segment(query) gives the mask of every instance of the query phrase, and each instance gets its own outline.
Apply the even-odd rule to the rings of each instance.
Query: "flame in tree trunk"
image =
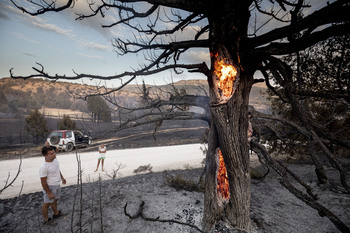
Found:
[[[239,67],[233,64],[233,60],[225,47],[221,46],[219,50],[214,57],[214,64],[213,81],[215,86],[214,89],[217,99],[217,104],[222,104],[227,102],[231,98],[235,91],[238,85],[239,77]]]
[[[218,87],[222,92],[222,93],[226,98],[230,97],[233,91],[233,85],[236,78],[237,73],[237,69],[232,65],[228,64],[226,64],[224,60],[216,60],[215,64],[214,65],[215,70],[214,71],[217,77],[219,78]]]
[[[221,150],[218,147],[217,151],[217,155],[219,160],[219,166],[217,174],[217,192],[219,197],[224,200],[228,200],[230,195],[229,190],[229,185],[227,173],[226,168],[222,154]]]

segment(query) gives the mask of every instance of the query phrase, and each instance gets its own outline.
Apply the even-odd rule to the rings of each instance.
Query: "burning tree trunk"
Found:
[[[215,56],[214,61],[214,67],[212,79],[213,84],[212,87],[216,97],[217,103],[212,103],[212,105],[218,104],[217,105],[226,103],[232,96],[237,88],[239,81],[239,68],[234,64],[230,54],[228,50],[224,46],[220,46],[218,52],[214,55],[211,56]]]
[[[246,231],[250,231],[250,198],[251,194],[250,183],[251,183],[249,161],[249,152],[247,135],[248,123],[248,113],[249,95],[253,82],[253,73],[248,73],[246,67],[251,61],[247,54],[241,54],[240,51],[248,51],[243,46],[246,34],[249,16],[249,12],[244,9],[243,5],[235,5],[235,2],[230,1],[226,1],[224,5],[216,4],[213,10],[216,14],[209,18],[210,31],[209,38],[211,42],[210,46],[211,60],[211,76],[209,75],[208,80],[210,92],[210,106],[211,122],[208,143],[206,178],[205,199],[203,219],[203,226],[205,231],[210,231],[216,223],[222,220],[236,228]],[[220,193],[221,188],[217,190],[218,180],[219,162],[218,153],[220,149],[226,167],[229,190],[229,195],[223,197]]]
[[[211,119],[212,119],[208,141],[207,166],[206,175],[205,203],[203,220],[204,230],[209,231],[218,221],[223,220],[238,229],[250,231],[250,181],[249,152],[247,135],[248,123],[248,112],[249,94],[253,81],[252,76],[250,76],[239,67],[237,54],[235,60],[231,54],[236,54],[227,50],[225,46],[220,45],[218,50],[212,54],[213,73],[212,78],[209,82],[211,98]],[[227,173],[227,181],[225,180],[225,172],[222,171],[220,160],[221,153]]]

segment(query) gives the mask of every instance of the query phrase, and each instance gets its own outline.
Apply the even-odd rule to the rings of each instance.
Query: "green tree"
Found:
[[[93,122],[98,122],[102,121],[107,122],[111,122],[111,113],[108,106],[101,96],[89,96],[87,100],[87,106],[89,111],[91,115],[91,118]]]
[[[62,120],[61,118],[58,122],[58,129],[63,130],[73,130],[78,129],[76,125],[76,122],[75,121],[71,119],[69,115],[63,115]]]
[[[293,69],[293,77],[294,83],[298,85],[292,92],[301,97],[297,102],[303,106],[303,110],[314,124],[323,125],[324,131],[329,133],[335,138],[343,138],[349,140],[350,120],[350,100],[347,87],[350,85],[349,73],[350,75],[350,39],[347,35],[346,37],[334,37],[309,48],[302,52],[284,58],[285,62],[291,65]],[[271,103],[272,111],[276,114],[280,115],[291,121],[300,122],[298,115],[294,114],[292,103],[288,98],[280,84],[276,80],[276,84],[274,88],[275,92],[271,91],[268,92]],[[300,137],[296,141],[301,144],[304,144],[305,140]],[[280,152],[289,152],[282,149],[287,147],[283,147],[279,146]],[[281,145],[285,143],[285,140],[280,140]],[[292,130],[283,130],[287,132]]]
[[[25,118],[26,123],[25,124],[25,129],[31,136],[35,138],[35,142],[38,143],[48,134],[49,130],[47,126],[47,122],[43,114],[40,113],[38,109],[35,109],[33,112],[32,110],[29,116]]]
[[[338,154],[338,150],[343,150],[350,140],[350,100],[347,88],[350,84],[349,76],[350,72],[350,37],[334,37],[309,48],[304,51],[285,57],[284,61],[292,67],[293,71],[293,75],[289,86],[296,88],[286,89],[280,84],[280,80],[275,80],[274,91],[268,92],[272,108],[274,114],[281,116],[293,124],[285,124],[277,123],[266,127],[264,139],[266,139],[270,145],[270,152],[286,153],[292,156],[296,155],[301,156],[306,154],[310,156],[316,166],[316,173],[320,183],[326,183],[328,179],[324,169],[319,154],[323,154],[322,146],[324,146],[332,153]],[[314,131],[311,127],[319,130],[324,140],[324,144],[316,143],[317,137],[306,133],[296,129],[293,125],[302,125],[310,132]],[[290,94],[298,95],[298,100],[294,101]],[[301,109],[302,114],[295,111],[295,109]],[[343,183],[347,186],[344,178]],[[349,148],[345,151],[349,152]]]
[[[7,99],[5,94],[4,91],[5,88],[0,88],[0,112],[8,112],[9,107],[8,106],[8,99]]]
[[[70,108],[72,110],[78,110],[82,112],[88,112],[87,106],[87,102],[81,99],[76,99],[71,103]]]

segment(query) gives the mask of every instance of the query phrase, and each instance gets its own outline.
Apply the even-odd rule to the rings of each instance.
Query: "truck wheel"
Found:
[[[58,136],[54,136],[50,137],[50,143],[53,144],[58,144],[60,140],[60,137]]]
[[[66,151],[72,151],[74,147],[73,143],[68,143],[66,147]]]

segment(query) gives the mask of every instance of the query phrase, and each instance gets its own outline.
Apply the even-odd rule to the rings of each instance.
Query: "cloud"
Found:
[[[91,58],[101,59],[102,61],[102,57],[100,56],[94,55],[90,55],[82,53],[78,53],[79,57],[80,56]]]
[[[84,47],[96,50],[105,51],[112,51],[112,49],[110,45],[104,45],[100,44],[90,41],[78,41],[79,45]]]
[[[33,40],[32,40],[28,38],[24,35],[22,33],[16,32],[11,32],[13,35],[19,38],[27,41],[31,43],[37,44],[40,42]]]
[[[9,1],[7,4],[5,1],[0,1],[0,19],[9,20],[11,20],[11,17],[10,16],[12,11],[13,13],[14,9]],[[18,13],[17,11],[16,13]]]
[[[73,8],[70,8],[66,11],[62,12],[64,15],[53,15],[55,16],[59,16],[59,19],[63,17],[63,19],[60,24],[53,23],[48,23],[47,18],[51,16],[43,15],[33,17],[28,15],[29,14],[24,14],[11,4],[6,4],[7,10],[22,22],[29,26],[37,29],[43,31],[54,33],[66,37],[70,39],[74,42],[83,47],[95,50],[104,51],[112,51],[112,47],[107,43],[104,45],[89,41],[83,41],[79,39],[77,35],[75,35],[75,31],[69,28],[64,27],[62,23],[64,21],[73,21],[71,27],[74,28],[82,24],[73,20],[78,16],[74,12],[82,12],[86,13],[89,11],[87,3],[80,3],[86,1],[77,1]],[[32,43],[38,43],[37,41],[31,40],[27,38],[21,33],[15,33],[15,36],[28,41]],[[58,0],[56,5],[62,5],[63,0]],[[95,22],[95,26],[91,26],[91,28],[96,27],[97,22]],[[0,6],[3,5],[5,4],[0,4]],[[35,9],[30,9],[33,11]]]
[[[210,64],[210,57],[208,49],[193,49],[184,54],[185,55],[181,58],[183,59],[187,62],[194,63],[198,63],[205,62],[206,64]]]
[[[95,8],[102,3],[98,0],[94,1],[94,5],[90,6],[86,1],[75,1],[74,6],[62,12],[63,17],[70,21],[74,21],[81,26],[85,27],[94,31],[100,34],[106,38],[106,39],[110,40],[112,36],[112,28],[102,28],[102,26],[100,25],[109,24],[115,20],[115,15],[118,15],[112,7],[108,11],[104,11],[105,15],[103,18],[100,14],[94,15],[96,16],[86,18],[82,20],[76,20],[79,15],[89,15],[94,14],[89,7]],[[60,0],[58,1],[64,1]],[[113,17],[110,16],[113,15]]]
[[[37,56],[27,53],[23,53],[24,55],[32,57],[37,57]]]
[[[1,10],[0,11],[0,19],[2,19],[9,20],[10,18],[11,17],[7,17],[9,16],[4,12]],[[0,9],[3,9],[2,8],[1,3],[0,5]]]
[[[63,29],[63,28],[53,24],[50,24],[46,23],[44,19],[37,17],[33,18],[32,17],[32,21],[29,23],[33,26],[47,31],[57,33],[72,39],[75,37],[74,32],[73,34],[72,30]]]
[[[12,18],[13,16],[21,22],[31,27],[37,28],[37,29],[55,33],[71,38],[75,37],[74,36],[73,32],[70,30],[65,29],[56,25],[48,23],[47,22],[44,15],[38,16],[33,17],[25,13],[24,13],[18,9],[13,5],[11,3],[7,4],[4,4],[0,3],[0,10],[1,8],[0,15],[5,13],[5,17],[9,15],[10,13]],[[36,11],[35,9],[31,9],[30,7],[25,8],[31,11]],[[21,5],[21,2],[17,4]]]
[[[28,26],[36,28],[42,31],[50,32],[64,36],[72,40],[81,46],[86,48],[103,51],[110,51],[113,49],[108,45],[104,45],[89,41],[83,41],[79,40],[72,29],[68,29],[58,25],[59,24],[54,24],[48,23],[47,18],[46,20],[46,15],[33,17],[30,16],[21,12],[16,8],[11,5],[7,5],[11,12],[15,13],[18,18],[20,18],[21,22],[25,22]],[[81,12],[88,13],[88,7],[86,3],[85,4],[79,3],[85,1],[77,1],[72,9],[67,10],[67,12],[63,14],[64,20],[73,20],[76,16],[75,12]],[[20,38],[24,39],[33,43],[38,43],[38,42],[28,39],[23,35],[17,32],[16,36]],[[58,0],[58,5],[62,5],[62,0]],[[67,19],[68,16],[72,19]],[[73,23],[77,23],[74,20]],[[77,26],[82,25],[81,23]]]

